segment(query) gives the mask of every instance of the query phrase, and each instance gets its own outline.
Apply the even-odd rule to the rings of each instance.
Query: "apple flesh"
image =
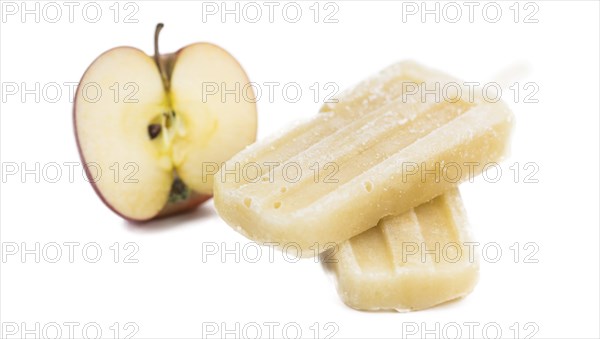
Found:
[[[80,156],[96,192],[109,208],[126,219],[142,221],[188,210],[197,206],[212,196],[213,176],[204,172],[206,163],[219,165],[248,145],[255,141],[257,120],[255,100],[251,88],[239,101],[232,95],[222,97],[221,91],[242,88],[249,83],[248,77],[236,59],[220,47],[207,43],[196,43],[185,47],[173,54],[161,56],[158,52],[158,36],[163,24],[158,24],[155,36],[155,52],[154,59],[135,47],[116,47],[101,55],[89,66],[78,86],[74,106],[74,127]],[[211,84],[211,96],[202,92]],[[103,95],[97,95],[97,88],[101,89]]]

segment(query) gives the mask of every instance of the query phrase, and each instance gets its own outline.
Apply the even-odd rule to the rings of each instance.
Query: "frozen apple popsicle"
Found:
[[[478,280],[479,266],[479,259],[472,242],[467,220],[458,190],[454,189],[402,214],[385,217],[379,221],[378,225],[344,242],[330,252],[325,252],[322,256],[322,263],[335,274],[338,292],[342,300],[350,307],[363,310],[389,310],[408,311],[428,308],[444,302],[464,296],[472,291]]]
[[[480,172],[486,164],[500,160],[506,152],[513,119],[510,111],[502,102],[490,103],[477,96],[471,99],[460,96],[438,100],[423,92],[452,83],[461,84],[459,80],[410,62],[404,62],[390,67],[340,96],[337,103],[324,106],[320,114],[283,132],[250,146],[225,163],[214,177],[214,201],[219,214],[228,224],[255,241],[285,246],[291,243],[302,249],[302,255],[309,256],[325,249],[332,243],[340,243],[374,226],[383,216],[400,214],[439,195]]]

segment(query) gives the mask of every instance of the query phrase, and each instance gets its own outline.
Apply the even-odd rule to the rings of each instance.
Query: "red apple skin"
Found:
[[[119,46],[106,51],[96,58],[88,67],[82,76],[79,83],[74,97],[73,114],[73,126],[78,152],[87,177],[95,192],[105,205],[116,214],[126,220],[133,222],[144,222],[185,212],[190,211],[211,198],[212,198],[212,195],[204,195],[193,192],[188,200],[172,204],[166,204],[160,212],[151,218],[145,219],[136,219],[124,215],[112,206],[104,197],[95,183],[94,178],[91,174],[81,148],[77,132],[77,124],[76,105],[79,88],[83,79],[91,66],[103,55],[115,49],[122,48],[131,48],[143,52],[136,48],[128,46]]]

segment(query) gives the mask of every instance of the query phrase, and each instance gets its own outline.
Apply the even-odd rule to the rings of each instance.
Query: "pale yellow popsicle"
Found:
[[[338,292],[342,300],[350,307],[363,310],[390,310],[407,311],[428,308],[444,302],[464,296],[472,291],[478,280],[479,260],[473,242],[458,189],[454,189],[401,215],[387,217],[381,220],[377,226],[340,244],[332,253],[325,252],[322,256],[324,264],[335,273]]]
[[[513,118],[509,110],[502,102],[489,103],[476,96],[474,100],[457,99],[436,101],[430,94],[423,101],[420,93],[424,86],[429,89],[461,81],[411,62],[404,62],[390,67],[340,96],[338,103],[325,106],[320,114],[283,132],[250,146],[225,163],[214,177],[214,203],[221,217],[234,228],[253,240],[286,246],[291,243],[302,248],[302,256],[309,256],[326,248],[329,243],[340,243],[374,226],[383,216],[399,214],[431,199],[481,171],[486,164],[500,160],[506,151]],[[414,84],[422,85],[411,95],[402,95],[415,88]]]

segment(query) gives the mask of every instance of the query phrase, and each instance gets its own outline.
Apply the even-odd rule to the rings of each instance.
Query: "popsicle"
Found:
[[[488,163],[499,161],[506,152],[513,119],[510,111],[501,101],[490,103],[477,96],[471,99],[463,95],[437,100],[425,91],[461,81],[411,62],[403,62],[390,67],[339,96],[337,103],[324,106],[321,113],[302,123],[246,148],[221,166],[221,170],[214,177],[214,203],[221,217],[232,227],[255,241],[284,247],[290,244],[300,248],[302,256],[311,256],[328,248],[331,243],[340,243],[376,225],[383,216],[399,214],[430,200],[480,172]]]
[[[402,214],[386,217],[379,221],[378,225],[344,242],[329,252],[324,252],[321,257],[324,266],[334,272],[339,296],[350,307],[363,310],[389,310],[406,311],[423,309],[467,295],[472,291],[477,282],[479,273],[479,259],[469,229],[467,220],[458,190],[454,189]]]

